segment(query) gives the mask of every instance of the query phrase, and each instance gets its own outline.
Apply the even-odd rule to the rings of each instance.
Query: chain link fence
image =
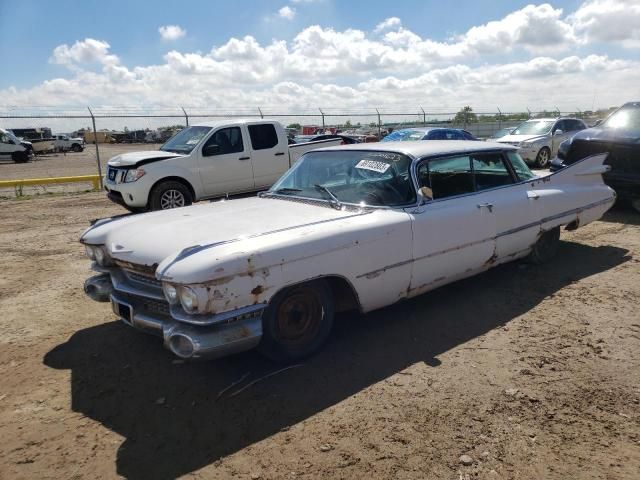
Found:
[[[241,118],[265,118],[278,120],[293,133],[306,134],[329,131],[333,133],[362,134],[379,139],[391,131],[402,128],[425,126],[442,126],[465,129],[480,139],[489,138],[501,129],[514,127],[523,121],[532,118],[568,116],[584,119],[589,126],[608,112],[531,111],[509,112],[498,109],[494,111],[477,111],[469,107],[456,111],[428,111],[420,107],[388,108],[368,108],[344,110],[318,107],[301,108],[293,112],[284,112],[275,107],[259,107],[248,109],[238,109],[182,107],[155,107],[146,109],[137,107],[104,107],[68,108],[0,106],[0,128],[19,132],[24,139],[36,142],[46,138],[64,134],[70,137],[78,137],[84,140],[83,152],[71,151],[64,147],[38,150],[33,161],[23,164],[14,164],[9,157],[0,161],[0,180],[10,180],[96,174],[103,175],[105,163],[113,156],[130,151],[156,149],[170,137],[186,126],[226,119]],[[42,186],[40,190],[48,191],[51,187]]]

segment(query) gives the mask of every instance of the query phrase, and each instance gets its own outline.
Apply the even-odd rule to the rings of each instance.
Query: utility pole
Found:
[[[103,180],[102,175],[101,166],[97,136],[95,119],[94,115],[89,107],[87,107],[91,117],[92,121],[93,130],[94,136],[94,142],[96,153],[96,159],[99,178],[99,183],[101,191],[103,186]]]

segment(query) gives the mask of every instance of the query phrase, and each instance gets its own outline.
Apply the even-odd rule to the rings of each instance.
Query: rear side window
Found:
[[[477,191],[488,189],[511,184],[513,183],[512,177],[504,161],[501,153],[488,153],[486,154],[475,154],[471,156],[476,190]]]
[[[248,128],[253,150],[269,149],[274,147],[278,144],[278,140],[276,130],[273,124],[260,124],[256,125],[249,125]]]

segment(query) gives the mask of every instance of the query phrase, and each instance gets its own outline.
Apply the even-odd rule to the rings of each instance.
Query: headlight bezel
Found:
[[[125,174],[123,180],[122,178],[122,183],[131,183],[135,182],[141,178],[146,174],[146,171],[142,168],[138,168],[134,169],[128,169]]]
[[[101,267],[107,267],[115,265],[112,259],[104,245],[95,245],[85,244],[85,253],[87,257]]]
[[[184,311],[189,314],[193,314],[198,313],[198,308],[199,304],[197,291],[193,288],[189,286],[181,286],[179,290],[179,295],[180,303]]]
[[[95,261],[95,252],[94,248],[96,248],[92,245],[85,244],[85,253],[88,258],[93,261]]]
[[[178,291],[178,287],[167,282],[163,282],[162,287],[165,298],[170,305],[174,306],[180,304],[180,296]]]

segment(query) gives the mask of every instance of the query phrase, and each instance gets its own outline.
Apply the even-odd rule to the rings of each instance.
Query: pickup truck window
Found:
[[[211,129],[211,127],[199,126],[192,126],[184,129],[167,141],[160,149],[162,151],[172,152],[176,153],[187,154],[191,152]]]
[[[203,151],[207,146],[215,144],[219,146],[219,151],[214,155],[221,155],[233,153],[243,152],[244,149],[241,131],[242,130],[238,127],[221,128],[213,134],[207,141],[203,147]]]
[[[402,154],[390,152],[358,151],[312,152],[302,156],[298,162],[270,189],[269,193],[324,200],[332,200],[347,203],[390,207],[411,204],[416,201],[416,195],[409,171],[412,160]]]
[[[249,125],[248,127],[253,150],[258,150],[267,149],[275,147],[278,143],[277,133],[273,124],[260,124],[256,125]]]
[[[9,144],[13,144],[13,143],[9,137],[10,136],[3,134],[5,133],[0,132],[0,143]]]

